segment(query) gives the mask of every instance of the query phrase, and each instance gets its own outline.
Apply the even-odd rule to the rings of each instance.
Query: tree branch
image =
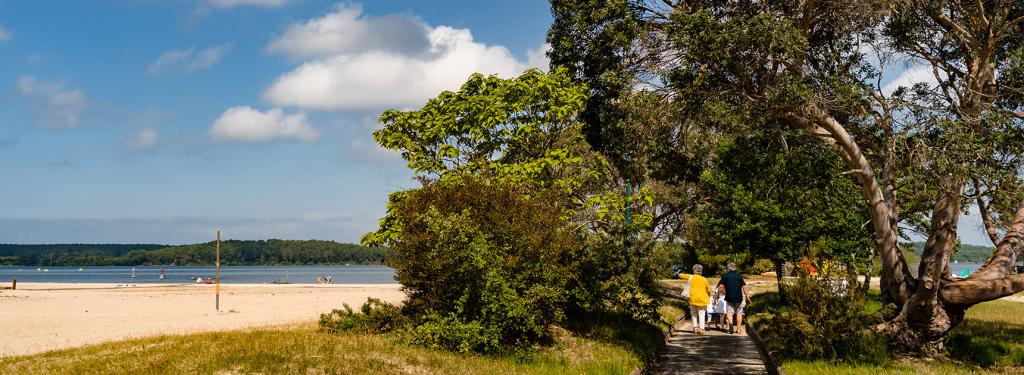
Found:
[[[1007,233],[998,244],[993,254],[987,259],[982,267],[968,278],[971,280],[989,280],[996,279],[1008,276],[1011,272],[1016,260],[1016,256],[1024,246],[1024,205],[1020,206],[1015,215],[1013,223]]]
[[[963,26],[958,24],[942,13],[942,9],[938,9],[933,12],[928,12],[931,17],[940,25],[944,27],[949,32],[961,43],[961,47],[969,50],[976,41],[974,37]]]
[[[975,2],[977,14],[985,27],[991,29],[991,24],[989,20],[985,14],[985,8],[982,0],[976,0]]]
[[[968,306],[997,299],[1017,293],[1024,290],[1024,274],[1023,274],[988,280],[981,280],[967,279],[944,284],[939,295],[945,304]]]
[[[996,37],[1000,37],[1007,32],[1012,28],[1018,24],[1024,22],[1024,16],[1020,16],[1008,21],[1001,26],[997,32]]]
[[[896,234],[890,224],[890,212],[880,185],[876,178],[872,167],[857,144],[843,126],[825,111],[812,104],[802,108],[797,112],[783,114],[783,120],[813,134],[830,139],[839,151],[842,158],[849,168],[862,171],[856,175],[860,181],[863,197],[868,201],[871,219],[875,235],[875,245],[879,250],[882,260],[882,291],[886,301],[902,305],[910,297],[915,281],[900,250]]]
[[[982,220],[988,236],[994,246],[998,246],[1001,241],[998,235],[995,225],[992,220],[988,205],[984,199],[984,195],[979,192],[976,197],[976,200]],[[978,180],[974,178],[974,184],[977,190],[980,185]]]

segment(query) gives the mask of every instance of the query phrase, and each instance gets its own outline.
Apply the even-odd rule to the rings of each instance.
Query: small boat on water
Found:
[[[194,277],[195,282],[198,284],[214,284],[216,283],[213,277],[204,278],[200,276],[201,277]]]

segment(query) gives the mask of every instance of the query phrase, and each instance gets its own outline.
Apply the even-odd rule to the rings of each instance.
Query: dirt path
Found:
[[[691,324],[688,320],[677,325],[664,350],[659,356],[658,361],[649,373],[658,375],[667,374],[767,374],[766,368],[752,339],[748,335],[729,334],[714,330],[706,330],[706,336],[700,336],[693,333]]]

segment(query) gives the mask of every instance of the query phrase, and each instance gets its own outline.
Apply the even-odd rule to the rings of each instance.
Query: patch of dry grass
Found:
[[[564,333],[554,346],[537,350],[531,354],[505,357],[491,357],[457,354],[406,345],[390,335],[334,335],[318,332],[313,324],[287,327],[156,337],[103,344],[26,356],[0,359],[0,374],[57,374],[138,373],[243,374],[253,373],[276,374],[498,374],[559,374],[578,373],[625,374],[642,365],[641,359],[627,348],[602,341],[578,337]]]

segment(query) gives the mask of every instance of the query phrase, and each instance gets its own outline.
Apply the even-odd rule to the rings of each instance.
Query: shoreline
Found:
[[[16,290],[0,290],[0,351],[0,358],[33,354],[99,343],[160,335],[244,329],[317,321],[320,315],[347,304],[357,308],[369,298],[378,298],[391,303],[399,303],[406,298],[398,284],[220,284],[220,312],[215,310],[215,284],[137,284],[133,287],[109,283],[19,283]]]
[[[68,290],[109,289],[130,289],[180,287],[214,288],[216,284],[178,283],[91,283],[47,282],[19,282],[15,291],[26,290],[45,291]],[[372,288],[377,287],[387,289],[398,288],[402,285],[397,283],[383,284],[326,284],[304,283],[275,284],[271,283],[221,283],[221,289],[240,287],[244,288],[263,287],[286,288],[304,288],[308,287],[327,288]],[[10,281],[0,282],[0,286],[10,286]]]

